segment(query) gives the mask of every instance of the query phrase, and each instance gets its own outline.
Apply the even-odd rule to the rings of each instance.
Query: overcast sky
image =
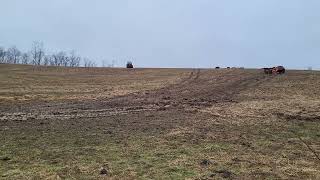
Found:
[[[14,45],[23,50],[30,48],[33,41],[42,41],[49,52],[53,52],[61,50],[76,50],[80,55],[96,59],[98,64],[103,59],[110,62],[116,59],[117,65],[122,66],[129,58],[133,58],[134,64],[141,67],[199,67],[232,66],[257,67],[265,66],[282,65],[292,68],[320,67],[320,0],[314,0],[89,0],[0,0],[0,46],[7,47]]]

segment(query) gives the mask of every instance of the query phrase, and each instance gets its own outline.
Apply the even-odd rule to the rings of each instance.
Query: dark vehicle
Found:
[[[276,66],[278,67],[267,68],[263,68],[265,74],[284,74],[285,72],[285,68],[282,66]]]
[[[263,68],[265,74],[272,74],[273,72],[272,73],[273,68]]]
[[[282,66],[278,66],[273,68],[273,73],[276,74],[284,74],[285,72],[285,68]]]
[[[128,63],[127,61],[126,68],[134,68],[133,64],[130,60]]]

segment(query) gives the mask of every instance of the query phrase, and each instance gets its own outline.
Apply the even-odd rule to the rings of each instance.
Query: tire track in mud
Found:
[[[176,96],[181,90],[186,90],[193,86],[199,79],[201,74],[201,69],[193,69],[189,74],[189,76],[181,80],[181,81],[150,92],[149,94],[139,93],[141,94],[131,94],[119,97],[114,97],[101,104],[106,105],[111,108],[108,109],[123,109],[125,110],[113,112],[113,115],[127,114],[132,113],[136,113],[144,111],[163,111],[167,109],[172,105],[176,107],[178,106],[178,102],[170,97]],[[98,110],[90,110],[94,112],[100,111],[98,107]],[[136,108],[139,110],[131,110]]]
[[[202,70],[198,69],[196,71],[196,75],[194,79],[195,80],[197,80],[200,76],[200,71]]]
[[[188,73],[189,75],[187,77],[183,78],[179,81],[175,83],[167,85],[167,86],[151,91],[152,92],[161,90],[166,89],[171,89],[180,88],[185,86],[191,82],[197,80],[200,76],[200,69],[192,69],[192,71]],[[122,97],[124,97],[129,95],[125,95]],[[115,99],[116,99],[120,97],[115,97]]]
[[[152,111],[157,110],[153,107],[148,107],[144,108],[137,106],[139,107],[129,107],[109,108],[105,109],[89,110],[74,110],[56,111],[50,112],[52,111],[47,111],[43,113],[39,114],[40,113],[8,113],[0,114],[0,121],[4,122],[9,120],[14,121],[20,121],[37,120],[46,119],[65,120],[77,118],[90,118],[105,117],[109,117],[117,115],[124,115],[132,113],[138,113],[142,111]]]
[[[172,84],[172,86],[167,86],[164,88],[168,88],[173,86],[175,87],[179,86],[180,85],[185,85],[186,83],[190,83],[189,82],[199,78],[200,74],[200,69],[193,69],[189,74],[189,76],[181,81],[174,84]]]
[[[219,102],[234,102],[234,98],[242,91],[248,88],[256,86],[270,79],[257,73],[248,73],[244,71],[237,71],[231,70],[225,71],[207,70],[193,69],[186,78],[182,79],[181,81],[156,90],[150,91],[146,95],[146,93],[131,94],[103,100],[83,102],[71,104],[67,102],[51,108],[45,108],[44,113],[39,112],[39,109],[44,109],[44,107],[33,107],[34,109],[32,113],[18,114],[5,114],[0,116],[0,120],[14,119],[19,120],[46,118],[53,119],[69,119],[81,117],[89,118],[98,117],[103,117],[128,114],[145,112],[150,111],[164,111],[178,109],[176,110],[199,109],[209,107]]]
[[[259,74],[250,74],[242,73],[239,74],[232,71],[227,71],[217,75],[213,75],[217,78],[216,82],[211,82],[212,78],[209,73],[210,71],[203,72],[203,76],[208,76],[203,78],[200,77],[200,70],[197,70],[195,77],[192,81],[190,81],[188,85],[183,87],[180,89],[174,91],[181,92],[186,89],[190,94],[184,94],[184,99],[178,103],[186,104],[193,106],[210,106],[218,102],[233,102],[235,97],[242,91],[246,90],[246,89],[258,86],[263,83],[270,80],[271,78],[263,76]],[[179,93],[173,95],[179,95]]]
[[[107,102],[108,106],[113,104],[120,106],[125,104],[126,106],[137,105],[143,106],[148,105],[153,105],[162,110],[170,108],[184,108],[188,106],[191,107],[206,107],[211,106],[215,103],[220,102],[232,102],[235,96],[247,88],[258,85],[258,83],[264,79],[260,74],[240,72],[239,73],[232,70],[224,71],[205,70],[202,74],[200,69],[195,69],[190,74],[186,80],[179,83],[167,86],[151,92],[146,95],[127,96],[123,97],[117,97]]]
[[[61,119],[65,120],[70,119],[82,117],[89,118],[102,117],[106,117],[118,115],[123,115],[131,113],[138,113],[142,111],[154,111],[160,108],[157,104],[133,105],[134,104],[126,105],[122,104],[122,105],[102,107],[99,102],[89,102],[91,101],[83,103],[60,103],[55,105],[39,104],[32,107],[26,112],[4,113],[0,114],[0,122],[3,121],[13,120],[14,121],[21,121],[21,122],[29,120],[46,119]],[[193,69],[189,74],[189,75],[176,83],[166,86],[165,89],[175,89],[184,86],[195,79],[199,77],[199,71]],[[133,93],[128,95],[111,98],[112,101],[129,97],[130,98],[134,97]],[[38,112],[40,108],[43,112]]]

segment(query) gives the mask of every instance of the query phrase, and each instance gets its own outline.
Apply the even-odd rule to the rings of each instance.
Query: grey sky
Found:
[[[96,59],[99,64],[102,58],[108,61],[117,60],[117,64],[122,66],[128,58],[132,57],[136,65],[142,67],[198,67],[235,66],[256,67],[281,64],[293,68],[320,67],[320,4],[320,0],[165,0],[13,0],[1,0],[0,22],[0,46],[8,47],[15,44],[19,49],[27,50],[31,45],[32,41],[42,41],[48,51],[52,52],[60,50],[76,50],[80,55]]]

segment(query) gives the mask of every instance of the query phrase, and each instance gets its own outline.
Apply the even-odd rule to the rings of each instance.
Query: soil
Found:
[[[98,170],[102,163],[109,162],[108,178],[120,179],[125,177],[130,179],[163,177],[164,178],[189,178],[210,177],[210,172],[216,177],[241,179],[246,178],[281,178],[298,179],[302,178],[317,179],[320,173],[320,164],[314,153],[320,153],[320,135],[317,128],[320,128],[320,92],[316,89],[320,88],[320,72],[288,71],[283,75],[265,75],[262,70],[228,69],[174,69],[168,70],[146,69],[120,69],[111,71],[119,74],[119,83],[123,82],[125,90],[120,94],[106,95],[98,89],[89,96],[81,97],[81,93],[74,98],[62,98],[53,99],[41,98],[25,100],[19,99],[20,95],[2,92],[1,97],[11,97],[0,104],[0,133],[3,138],[0,142],[0,157],[11,157],[10,161],[6,160],[1,161],[0,173],[9,178],[29,178],[58,176],[62,178],[76,178],[82,177],[95,179],[99,177]],[[137,86],[129,88],[129,84],[134,82],[132,76],[137,77]],[[92,76],[102,76],[107,72],[102,71]],[[24,174],[34,168],[38,173]],[[152,75],[155,79],[140,80]],[[308,147],[298,139],[305,139]],[[41,74],[48,74],[52,71],[46,70]],[[76,72],[85,76],[86,72]],[[105,76],[107,82],[110,76]],[[93,98],[95,92],[98,98]],[[313,147],[313,153],[308,149]],[[34,75],[34,79],[40,78]],[[212,159],[214,163],[206,159]]]

